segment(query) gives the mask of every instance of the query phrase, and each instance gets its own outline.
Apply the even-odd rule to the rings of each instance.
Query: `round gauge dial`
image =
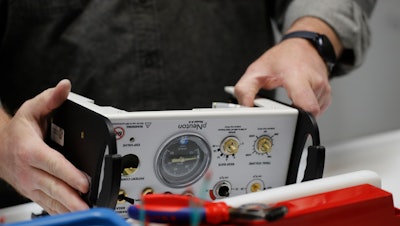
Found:
[[[184,187],[194,183],[205,173],[209,165],[211,158],[211,151],[206,141],[199,135],[190,133],[186,133],[174,137],[166,141],[160,148],[156,156],[155,169],[157,177],[165,184],[171,187],[179,188],[180,187]]]

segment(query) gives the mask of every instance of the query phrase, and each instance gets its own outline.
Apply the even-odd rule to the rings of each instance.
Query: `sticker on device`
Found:
[[[51,140],[55,142],[61,146],[64,146],[64,133],[65,135],[64,129],[63,129],[55,124],[53,122],[51,125]]]

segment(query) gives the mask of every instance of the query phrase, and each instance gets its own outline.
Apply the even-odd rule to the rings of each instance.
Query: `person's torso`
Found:
[[[109,1],[95,0],[91,1],[77,0],[15,0],[9,2],[7,14],[6,29],[0,49],[0,64],[1,78],[0,91],[3,104],[13,109],[17,108],[23,101],[54,85],[62,78],[69,78],[72,82],[72,91],[93,99],[100,105],[110,105],[126,110],[181,109],[210,106],[211,101],[221,101],[225,96],[223,86],[234,85],[249,65],[273,43],[273,36],[267,10],[267,3],[263,0],[199,0],[195,1],[175,0],[133,0]]]

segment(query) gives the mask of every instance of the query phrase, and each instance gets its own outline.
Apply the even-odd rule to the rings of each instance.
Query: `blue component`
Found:
[[[8,224],[4,224],[1,226],[33,226],[31,225],[40,226],[84,226],[82,225],[89,226],[131,226],[128,222],[112,210],[107,208],[95,208],[87,210],[51,216],[46,216],[34,219],[35,220],[14,223]]]
[[[200,208],[192,207],[187,207],[172,211],[167,209],[163,209],[161,208],[157,210],[144,210],[137,206],[132,205],[128,207],[128,214],[130,218],[135,219],[141,221],[145,220],[149,222],[158,223],[168,223],[187,224],[196,220],[203,221],[206,216],[204,208],[198,207]]]

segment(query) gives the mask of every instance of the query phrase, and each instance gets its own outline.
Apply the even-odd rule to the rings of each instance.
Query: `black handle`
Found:
[[[323,174],[325,161],[325,148],[320,145],[319,129],[315,119],[310,113],[305,111],[299,108],[299,112],[293,144],[286,184],[291,184],[296,183],[299,168],[301,159],[306,141],[307,141],[308,137],[312,137],[312,145],[308,149],[307,163],[304,175],[303,181],[306,181],[321,178]]]
[[[49,120],[49,126],[46,137],[46,141],[49,146],[63,154],[73,165],[87,174],[90,179],[90,186],[88,194],[82,194],[82,199],[91,207],[108,207],[114,209],[118,196],[121,177],[121,158],[117,153],[115,134],[111,121],[107,118],[75,102],[68,99],[57,109],[53,113]],[[59,132],[55,135],[62,136],[54,139],[54,132]]]

